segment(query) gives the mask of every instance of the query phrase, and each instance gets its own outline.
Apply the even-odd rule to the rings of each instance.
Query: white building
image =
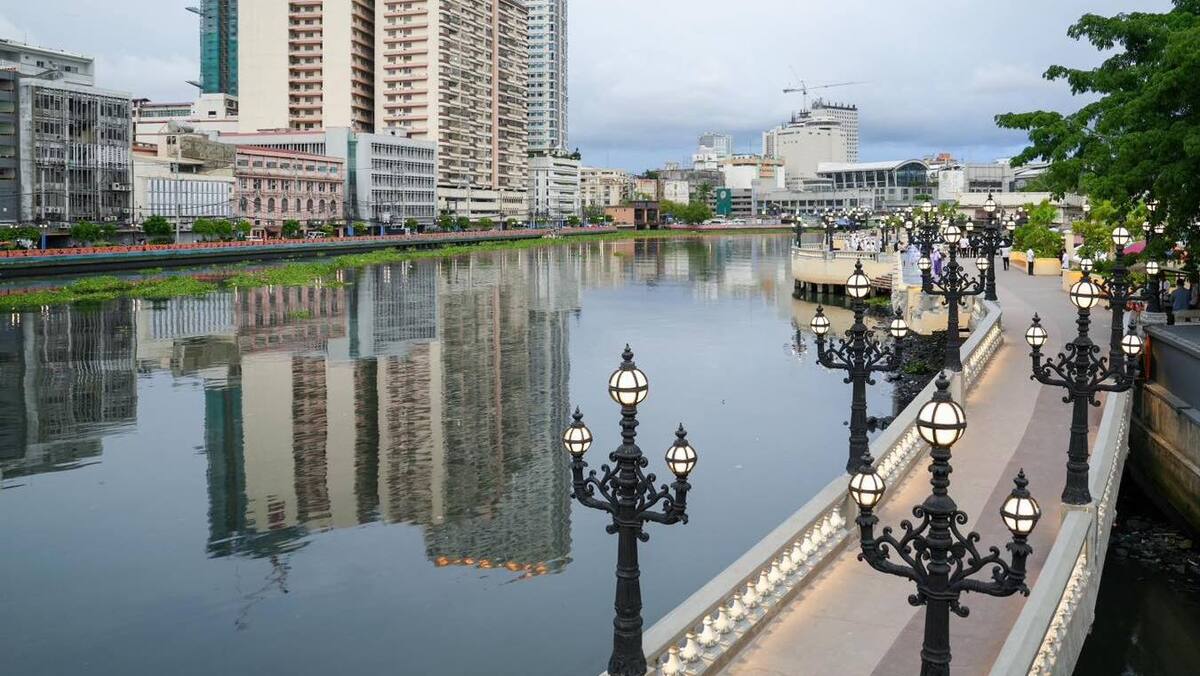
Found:
[[[155,215],[164,217],[173,224],[178,223],[180,230],[190,230],[197,218],[232,219],[235,181],[231,164],[223,169],[206,169],[203,161],[188,158],[178,159],[156,153],[136,152],[134,156],[134,183],[135,225]]]
[[[857,106],[850,104],[832,103],[818,97],[811,106],[810,116],[817,118],[831,118],[839,122],[845,139],[847,162],[858,162],[859,154],[859,114]]]
[[[581,179],[581,203],[587,207],[601,207],[618,206],[629,197],[632,191],[632,177],[628,172],[618,169],[581,167],[580,171]]]
[[[782,160],[754,155],[739,155],[724,160],[720,166],[724,186],[736,190],[764,189],[781,190],[785,189],[785,168]]]
[[[732,156],[733,152],[733,140],[730,135],[718,132],[707,132],[698,137],[698,152],[702,153],[706,151],[710,152],[721,158],[726,158]]]
[[[0,39],[0,64],[5,69],[12,69],[20,76],[41,78],[90,87],[94,85],[94,58],[59,50],[43,48],[7,39]]]
[[[687,180],[665,179],[662,182],[662,199],[668,201],[684,204],[690,203],[690,185]]]
[[[568,125],[567,32],[567,0],[527,0],[529,43],[528,128],[530,151],[563,150],[567,148]]]
[[[795,118],[788,125],[777,127],[764,134],[764,156],[783,160],[787,180],[795,185],[806,179],[816,177],[818,165],[822,162],[848,162],[847,141],[841,123],[829,116]]]
[[[940,201],[959,201],[962,195],[969,193],[1000,193],[1013,191],[1016,178],[1014,169],[1006,162],[976,164],[957,163],[943,167],[936,172],[938,188],[937,196]]]
[[[160,144],[165,136],[185,130],[211,134],[236,132],[238,128],[238,98],[216,92],[216,94],[202,94],[193,102],[160,103],[144,99],[134,99],[133,106],[134,140],[139,143]]]
[[[929,177],[928,165],[919,159],[862,163],[824,162],[818,166],[818,176],[834,191],[862,190],[869,191],[873,196],[874,205],[878,207],[912,205],[916,203],[918,195],[932,195],[934,188]]]
[[[374,227],[400,226],[410,218],[424,225],[432,224],[436,217],[437,201],[436,170],[436,144],[430,141],[409,138],[398,132],[379,134],[353,132],[345,126],[314,131],[288,131],[224,134],[218,138],[224,143],[288,150],[338,158],[345,161],[347,169],[344,181],[345,209],[343,217],[350,221],[363,221]]]
[[[563,153],[537,153],[531,155],[529,159],[530,182],[529,205],[529,215],[533,218],[563,219],[580,213],[581,208],[580,189],[580,160],[575,156],[570,156]]]

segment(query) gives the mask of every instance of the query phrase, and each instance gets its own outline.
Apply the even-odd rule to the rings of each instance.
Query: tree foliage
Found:
[[[1026,130],[1031,144],[1012,161],[1017,165],[1039,158],[1051,162],[1041,182],[1054,194],[1073,192],[1091,195],[1094,202],[1109,201],[1120,218],[1132,212],[1144,194],[1151,194],[1163,205],[1154,215],[1167,218],[1169,239],[1182,239],[1193,249],[1200,241],[1193,222],[1200,205],[1200,95],[1200,0],[1174,0],[1174,9],[1165,13],[1130,12],[1107,17],[1087,13],[1067,30],[1070,38],[1087,41],[1108,57],[1092,70],[1053,65],[1043,74],[1048,81],[1065,80],[1073,93],[1091,100],[1071,115],[1044,110],[997,115],[996,121],[1002,128]]]
[[[172,233],[172,225],[166,218],[160,215],[152,215],[145,220],[143,224],[143,230],[147,236],[152,238],[169,237]]]
[[[281,228],[281,235],[285,238],[293,239],[300,237],[301,227],[299,221],[293,219],[284,221]]]
[[[1023,224],[1017,227],[1013,234],[1013,244],[1016,249],[1021,251],[1032,249],[1037,257],[1058,257],[1063,247],[1063,238],[1061,234],[1052,230],[1051,227],[1058,210],[1046,199],[1037,205],[1029,204],[1024,205],[1028,220]]]
[[[102,234],[99,226],[91,221],[81,220],[71,227],[70,232],[71,238],[77,243],[85,245],[93,243],[101,239]]]
[[[675,221],[691,224],[698,224],[712,218],[712,212],[706,203],[698,201],[692,201],[687,204],[683,204],[664,200],[659,205],[660,211],[663,215],[672,217]]]

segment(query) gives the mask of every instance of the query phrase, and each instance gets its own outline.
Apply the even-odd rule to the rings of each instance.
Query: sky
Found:
[[[1051,63],[1088,68],[1103,58],[1092,46],[1069,39],[1065,31],[1081,14],[1168,10],[1170,0],[910,0],[898,2],[887,0],[569,0],[569,145],[581,149],[585,165],[643,170],[690,159],[700,133],[719,130],[733,135],[737,152],[761,152],[761,132],[785,120],[802,102],[799,94],[783,94],[784,87],[850,82],[862,84],[811,91],[834,101],[857,104],[860,111],[860,160],[904,159],[948,151],[961,160],[985,162],[1015,154],[1025,145],[1023,133],[997,129],[994,114],[1039,109],[1070,111],[1081,105],[1063,82],[1044,82],[1041,75]],[[91,55],[97,59],[98,85],[157,100],[190,100],[196,91],[185,81],[198,78],[198,17],[184,10],[193,0],[40,0],[0,3],[0,36]]]

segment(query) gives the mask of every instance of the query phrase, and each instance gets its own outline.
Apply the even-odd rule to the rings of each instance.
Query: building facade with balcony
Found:
[[[438,209],[474,219],[522,214],[527,206],[528,157],[527,106],[529,48],[528,11],[523,1],[507,0],[294,0],[290,2],[242,2],[238,11],[240,115],[239,127],[242,132],[283,129],[309,131],[335,127],[378,133],[400,128],[411,138],[433,142],[437,147]]]
[[[528,87],[529,145],[530,151],[566,150],[568,141],[568,85],[567,0],[527,0],[529,44],[529,82]]]
[[[236,217],[246,219],[272,235],[279,234],[285,221],[296,220],[304,227],[343,223],[345,162],[339,159],[321,155],[279,149],[239,146],[237,150],[234,171],[237,186]]]
[[[580,193],[582,205],[586,207],[602,207],[617,206],[632,197],[633,179],[629,172],[618,169],[587,167],[580,167]]]
[[[580,161],[578,156],[552,152],[538,153],[530,153],[530,171],[529,214],[532,219],[560,220],[579,215],[581,207],[580,192]]]

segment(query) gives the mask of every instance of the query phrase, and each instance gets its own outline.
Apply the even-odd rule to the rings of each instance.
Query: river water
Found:
[[[99,307],[64,307],[0,318],[0,536],[5,570],[0,579],[0,647],[5,673],[30,674],[595,674],[603,670],[610,647],[615,544],[602,515],[570,501],[568,461],[557,440],[576,403],[594,431],[593,464],[618,443],[618,412],[604,391],[626,341],[651,380],[650,396],[640,409],[639,441],[659,474],[675,425],[683,420],[700,455],[689,500],[690,524],[653,528],[641,551],[647,626],[709,580],[843,470],[850,388],[815,363],[810,336],[796,336],[815,308],[790,296],[789,235],[586,243],[346,271],[345,286],[255,289],[161,302],[116,301]],[[882,379],[870,394],[871,415],[893,414],[891,388]],[[833,310],[835,329],[849,324],[845,310]]]

